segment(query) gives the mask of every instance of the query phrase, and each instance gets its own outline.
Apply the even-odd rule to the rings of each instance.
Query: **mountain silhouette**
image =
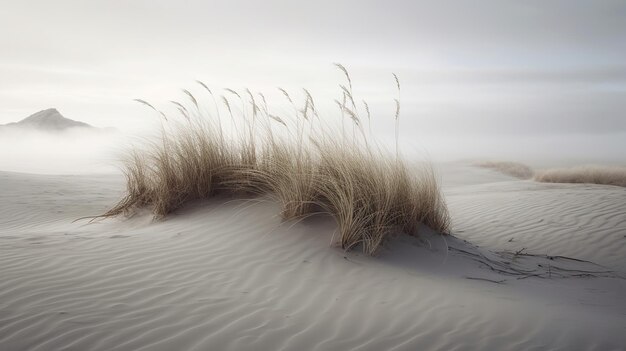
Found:
[[[55,108],[50,108],[38,112],[18,122],[15,122],[3,125],[2,127],[23,128],[33,129],[47,131],[61,131],[66,129],[79,127],[93,129],[94,127],[86,123],[66,118]]]

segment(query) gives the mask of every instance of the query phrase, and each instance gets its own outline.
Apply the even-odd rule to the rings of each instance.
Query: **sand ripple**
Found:
[[[493,183],[453,188],[447,191],[447,199],[453,219],[453,233],[472,242],[492,249],[517,251],[523,248],[528,252],[551,255],[565,255],[592,261],[626,273],[626,189],[622,187],[572,184],[544,184],[527,181]]]

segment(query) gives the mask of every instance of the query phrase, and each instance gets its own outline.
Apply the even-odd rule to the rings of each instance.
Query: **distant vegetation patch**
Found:
[[[541,182],[560,183],[582,183],[593,184],[610,185],[626,187],[626,167],[612,166],[582,166],[578,167],[555,169],[550,169],[538,172],[534,180]]]

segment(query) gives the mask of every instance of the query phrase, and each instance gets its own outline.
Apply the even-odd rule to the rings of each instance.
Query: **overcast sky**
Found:
[[[181,97],[180,88],[192,88],[197,78],[214,87],[247,88],[268,93],[278,86],[293,90],[308,86],[319,97],[335,94],[342,77],[331,64],[339,61],[352,70],[356,92],[376,106],[374,113],[384,120],[393,113],[394,84],[390,72],[396,72],[402,81],[403,135],[482,134],[542,135],[547,134],[613,134],[626,132],[626,1],[475,1],[274,1],[75,0],[39,1],[5,1],[0,9],[0,124],[18,120],[44,108],[56,107],[67,117],[102,126],[114,126],[124,130],[134,130],[150,123],[154,116],[131,100],[140,97],[159,105]]]

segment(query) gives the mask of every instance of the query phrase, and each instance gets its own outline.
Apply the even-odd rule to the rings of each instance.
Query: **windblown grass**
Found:
[[[479,167],[491,169],[507,175],[521,179],[531,179],[534,174],[534,170],[530,167],[521,163],[513,162],[490,161],[476,164]]]
[[[626,167],[592,166],[582,166],[578,167],[557,169],[550,169],[539,172],[535,177],[535,180],[540,182],[561,183],[582,183],[593,184],[610,185],[626,187]]]
[[[245,95],[229,88],[224,91],[241,101],[241,112],[236,114],[234,106],[226,96],[221,96],[222,105],[218,105],[212,91],[203,82],[198,82],[212,97],[214,113],[201,112],[199,99],[188,90],[183,91],[193,106],[186,107],[178,102],[173,102],[184,118],[176,122],[172,115],[164,121],[160,137],[143,148],[133,150],[123,164],[127,182],[127,195],[102,216],[106,217],[129,213],[140,207],[150,207],[156,217],[163,217],[193,200],[209,198],[218,194],[238,196],[268,196],[277,200],[281,207],[281,216],[286,219],[301,218],[323,212],[334,217],[338,225],[338,241],[345,250],[360,246],[366,254],[373,254],[391,234],[400,232],[415,235],[421,223],[442,234],[448,232],[449,216],[434,173],[429,165],[419,169],[409,168],[396,151],[394,156],[366,136],[352,92],[352,81],[345,67],[336,65],[347,77],[348,87],[341,85],[342,101],[337,101],[342,115],[352,126],[353,133],[335,133],[320,119],[312,95],[305,89],[303,109],[297,109],[294,96],[283,89],[279,89],[295,111],[292,117],[272,115],[263,94],[255,95],[247,89]],[[397,110],[390,122],[398,123],[399,102],[396,98]],[[158,112],[165,120],[165,115],[144,100],[137,100]],[[369,120],[369,107],[364,103]],[[398,88],[398,77],[393,75]],[[225,121],[219,116],[228,116]]]

